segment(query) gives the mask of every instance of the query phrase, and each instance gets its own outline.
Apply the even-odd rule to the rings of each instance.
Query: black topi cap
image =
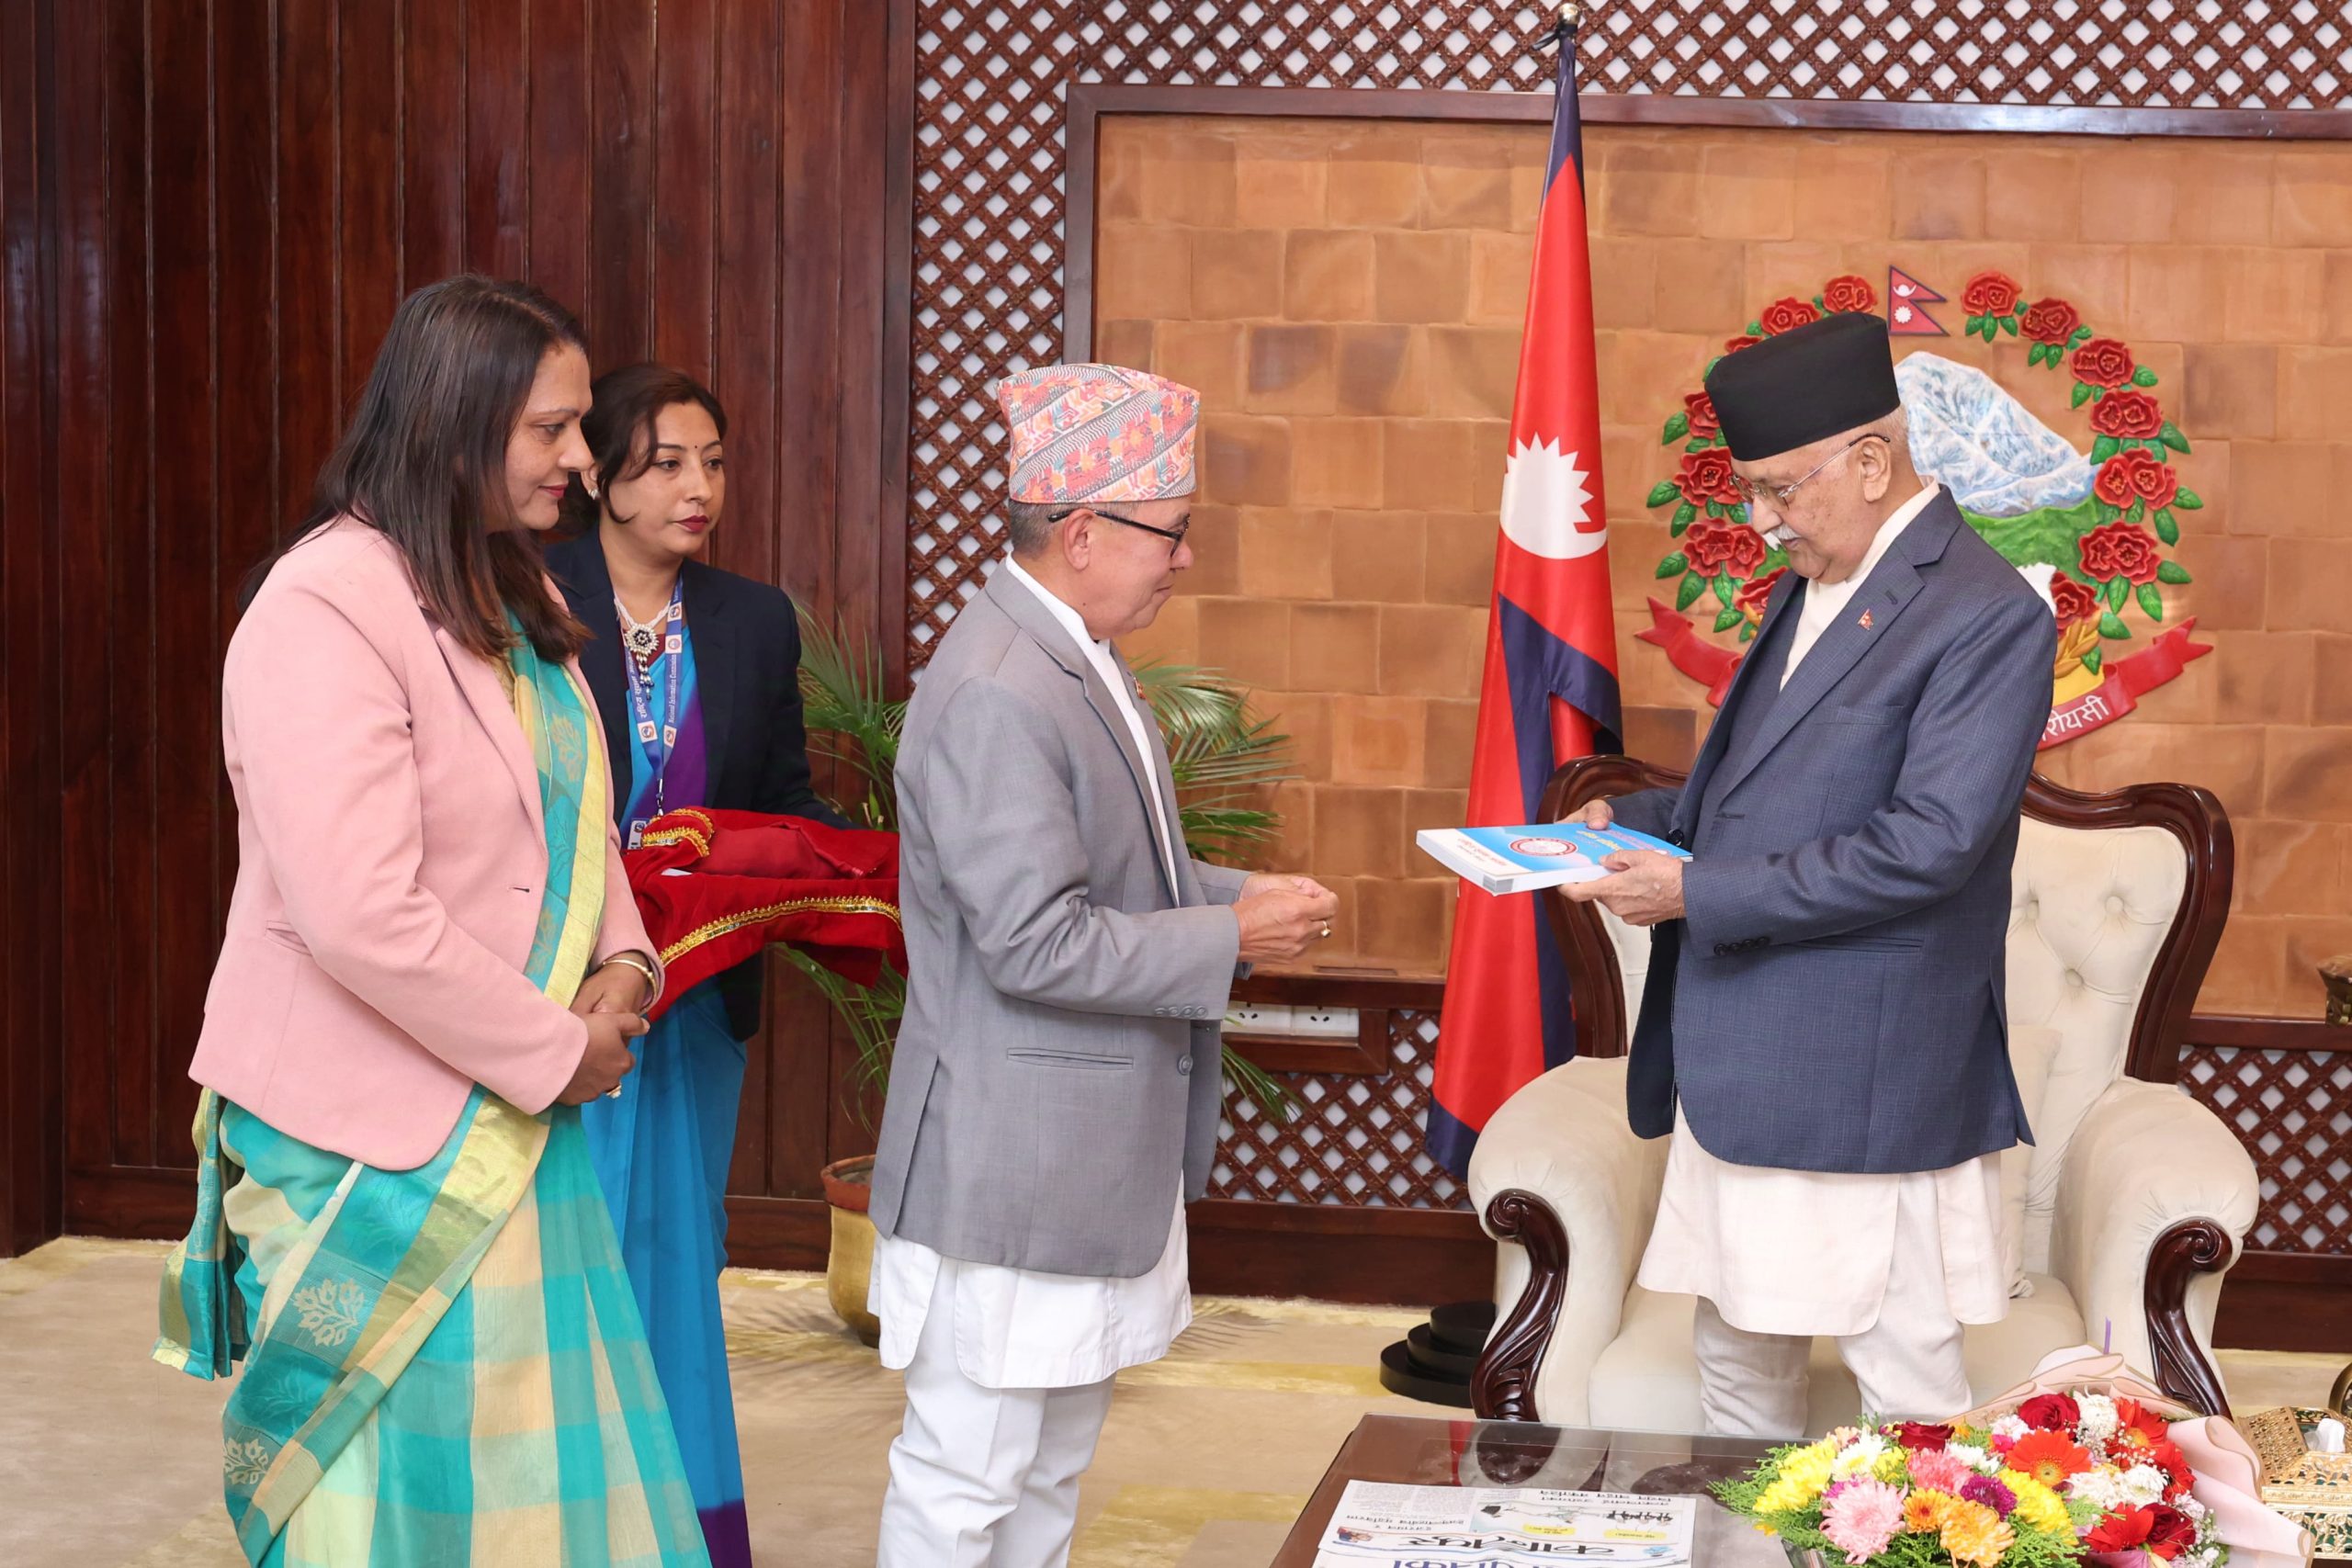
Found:
[[[1760,461],[1877,422],[1900,408],[1887,327],[1875,314],[1839,312],[1720,358],[1707,377],[1706,385],[1733,458],[1744,462]]]

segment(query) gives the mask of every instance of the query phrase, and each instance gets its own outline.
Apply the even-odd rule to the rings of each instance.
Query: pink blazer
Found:
[[[223,742],[239,821],[239,870],[190,1076],[291,1136],[382,1168],[413,1168],[438,1151],[477,1081],[528,1112],[546,1109],[569,1080],[586,1045],[586,1025],[524,976],[548,870],[537,768],[496,670],[427,621],[396,547],[371,527],[345,518],[278,560],[231,638],[223,677]],[[652,949],[635,908],[608,815],[605,906],[595,957]],[[595,737],[594,701],[581,683]]]

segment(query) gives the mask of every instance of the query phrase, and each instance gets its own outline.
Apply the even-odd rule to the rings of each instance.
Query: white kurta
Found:
[[[1843,1336],[1861,1333],[1875,1324],[1887,1293],[1897,1213],[1906,1184],[1912,1185],[1914,1213],[1931,1205],[1940,1236],[1946,1300],[1960,1323],[1996,1322],[2006,1314],[2009,1283],[2002,1247],[2003,1211],[1996,1154],[1939,1171],[1900,1174],[1840,1174],[1741,1166],[1718,1159],[1702,1147],[1678,1110],[1657,1214],[1637,1280],[1647,1291],[1704,1296],[1731,1325],[1752,1333]],[[1805,583],[1781,683],[1847,607],[1888,548],[1938,493],[1931,483],[1883,524],[1860,568],[1840,584]]]
[[[877,1237],[867,1303],[882,1324],[880,1359],[891,1370],[904,1370],[912,1359],[934,1301],[952,1301],[957,1367],[967,1378],[985,1388],[1069,1388],[1101,1382],[1122,1369],[1161,1358],[1191,1321],[1187,1231],[1182,1201],[1182,1172],[1170,1173],[1173,1222],[1161,1257],[1149,1271],[1130,1280],[1062,1275],[948,1258],[927,1246],[894,1237]],[[1106,642],[1091,638],[1080,616],[1008,557],[1001,567],[1035,592],[1109,688],[1148,770],[1157,770],[1146,721]],[[1175,852],[1155,778],[1148,791],[1154,830],[1173,886]]]

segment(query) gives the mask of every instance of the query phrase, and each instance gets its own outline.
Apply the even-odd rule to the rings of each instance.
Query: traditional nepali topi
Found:
[[[1007,378],[996,389],[1008,429],[1010,461],[1008,500],[1032,503],[1138,502],[1192,494],[1196,485],[1194,456],[1199,398],[1194,389],[1148,373],[1101,363],[1039,367]]]
[[[1705,381],[1732,457],[1741,462],[1761,461],[1869,425],[1892,414],[1901,406],[1886,325],[1877,316],[1849,312],[1835,314],[1725,355],[1710,371]]]

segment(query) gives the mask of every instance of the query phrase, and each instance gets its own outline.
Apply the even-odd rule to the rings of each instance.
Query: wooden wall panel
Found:
[[[780,583],[829,616],[841,582],[899,581],[879,519],[904,480],[881,469],[906,332],[885,318],[908,289],[879,277],[894,228],[882,149],[909,149],[912,52],[910,0],[30,0],[0,7],[0,610],[11,629],[0,746],[14,807],[0,839],[14,992],[0,1068],[0,1255],[66,1227],[132,1235],[170,1231],[186,1210],[193,1088],[185,1077],[235,863],[235,821],[219,761],[218,674],[245,571],[305,510],[314,479],[403,293],[462,267],[529,278],[581,314],[600,367],[658,355],[713,380],[732,412],[731,502],[719,562]],[[752,1077],[739,1180],[749,1197],[807,1197],[831,1147],[833,1045],[829,1020],[787,992]],[[839,287],[851,257],[875,276]],[[869,604],[863,624],[896,624]]]

